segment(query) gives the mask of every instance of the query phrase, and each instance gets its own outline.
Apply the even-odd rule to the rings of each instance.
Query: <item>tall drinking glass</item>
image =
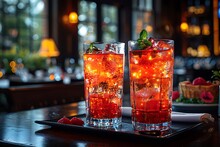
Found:
[[[121,126],[122,113],[121,112],[122,101],[123,93],[123,87],[124,65],[124,51],[125,43],[100,43],[96,43],[88,44],[84,44],[83,47],[85,52],[83,56],[84,60],[84,81],[85,87],[86,109],[86,121],[87,125],[96,127],[109,128],[117,128]]]
[[[138,41],[128,41],[129,52],[130,82],[130,94],[132,110],[132,123],[135,131],[164,131],[169,129],[171,124],[172,99],[173,83],[174,48],[174,40],[154,40],[153,45],[144,49],[138,49]]]

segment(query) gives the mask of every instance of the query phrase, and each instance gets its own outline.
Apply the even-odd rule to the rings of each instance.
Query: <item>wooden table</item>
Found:
[[[141,140],[123,137],[117,138],[119,137],[110,136],[103,134],[94,134],[82,132],[67,131],[55,129],[51,129],[49,126],[37,124],[33,121],[38,120],[43,120],[54,119],[59,118],[63,116],[72,116],[77,114],[81,114],[85,113],[84,105],[84,101],[70,104],[31,110],[11,113],[0,114],[0,146],[9,144],[31,146],[83,146],[135,146],[170,146],[196,146],[203,147],[201,146],[215,147],[220,146],[220,118],[217,118],[216,121],[212,127],[208,127],[202,128],[198,130],[191,131],[169,140],[163,140],[159,142],[156,140],[146,139],[148,140]]]

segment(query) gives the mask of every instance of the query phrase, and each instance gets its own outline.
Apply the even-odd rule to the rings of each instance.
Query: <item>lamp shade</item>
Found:
[[[53,39],[50,39],[46,38],[48,39],[43,39],[41,42],[41,46],[39,51],[39,55],[43,57],[56,57],[60,55],[59,51]]]

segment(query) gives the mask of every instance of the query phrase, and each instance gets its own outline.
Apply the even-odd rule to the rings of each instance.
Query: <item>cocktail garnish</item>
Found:
[[[57,123],[64,124],[76,125],[83,126],[84,124],[84,122],[81,118],[73,117],[70,119],[65,116],[64,116],[56,122],[59,122]]]
[[[148,35],[147,31],[143,29],[140,34],[140,36],[137,41],[138,43],[139,50],[140,49],[142,50],[150,46],[152,46],[152,42],[148,40]]]
[[[149,38],[148,40],[148,34],[146,30],[144,28],[140,33],[140,35],[138,39],[137,40],[137,44],[135,45],[136,47],[132,49],[137,50],[143,50],[149,47],[152,47],[154,40],[153,38]],[[134,55],[138,55],[141,59],[142,55],[142,52],[133,52]]]
[[[92,43],[88,46],[90,47],[86,50],[86,53],[93,53],[95,51],[99,51],[99,50],[95,45],[94,47],[94,43]]]

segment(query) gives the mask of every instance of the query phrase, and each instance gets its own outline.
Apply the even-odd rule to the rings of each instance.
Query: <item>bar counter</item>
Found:
[[[56,119],[60,118],[64,116],[72,116],[85,113],[85,106],[84,101],[80,101],[80,102],[44,108],[30,110],[10,113],[4,113],[0,114],[0,146],[53,146],[78,146],[82,147],[87,146],[138,146],[183,146],[181,147],[190,146],[197,146],[201,147],[203,146],[216,147],[220,147],[220,118],[216,117],[215,123],[211,125],[190,131],[184,133],[170,139],[162,139],[159,141],[156,139],[149,139],[151,138],[145,140],[136,138],[128,137],[115,137],[111,135],[103,134],[89,133],[77,131],[76,132],[72,131],[65,130],[53,128],[49,126],[35,123],[36,120],[47,120]]]

